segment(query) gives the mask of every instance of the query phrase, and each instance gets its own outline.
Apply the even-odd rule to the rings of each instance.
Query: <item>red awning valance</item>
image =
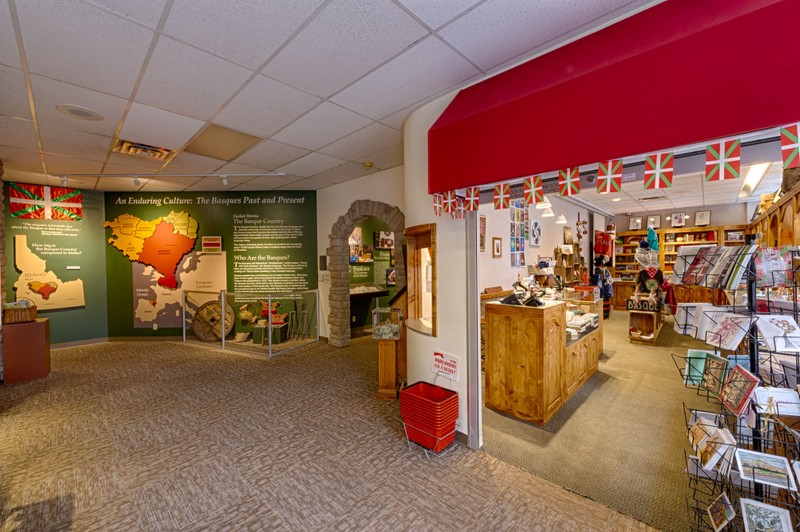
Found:
[[[429,131],[429,193],[501,181],[607,159],[635,155],[800,121],[800,62],[798,56],[800,0],[670,0],[593,34],[461,91]]]

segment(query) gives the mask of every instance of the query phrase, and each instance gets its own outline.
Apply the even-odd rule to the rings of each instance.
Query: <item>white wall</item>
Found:
[[[317,192],[317,243],[318,255],[325,255],[330,243],[331,230],[339,217],[346,214],[353,202],[364,199],[385,203],[389,205],[396,206],[405,213],[404,202],[404,171],[403,166],[396,167],[322,189]],[[330,279],[329,272],[319,271],[320,308],[321,312],[320,336],[328,337],[328,327]]]
[[[711,211],[711,226],[721,225],[726,226],[747,224],[753,211],[748,211],[748,206],[758,204],[746,203],[737,203],[733,204],[686,208],[674,208],[667,210],[656,210],[633,213],[629,216],[624,214],[616,216],[617,231],[628,231],[631,216],[642,216],[642,228],[646,228],[647,216],[661,215],[661,229],[670,229],[670,224],[666,217],[677,212],[684,212],[686,216],[686,227],[695,227],[694,220],[696,211]]]

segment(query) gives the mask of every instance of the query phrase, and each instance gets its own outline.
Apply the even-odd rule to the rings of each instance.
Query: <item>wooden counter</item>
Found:
[[[528,307],[491,303],[486,305],[485,403],[487,407],[536,424],[545,424],[597,369],[599,356],[602,351],[602,300],[589,303],[590,311],[599,314],[600,320],[598,328],[566,346],[566,305],[560,302],[549,302],[544,307]]]
[[[28,381],[47,377],[51,371],[49,318],[39,318],[34,321],[25,323],[2,325],[2,347],[4,383],[8,384]]]

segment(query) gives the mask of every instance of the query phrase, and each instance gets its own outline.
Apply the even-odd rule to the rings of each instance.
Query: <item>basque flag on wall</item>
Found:
[[[740,177],[740,165],[741,161],[740,157],[741,145],[740,139],[735,139],[707,145],[706,156],[705,177],[706,181],[711,181],[733,179]]]
[[[82,221],[82,194],[80,190],[62,187],[53,187],[41,185],[9,183],[10,212],[13,217],[19,218],[70,221]]]
[[[674,162],[673,152],[664,152],[648,155],[645,160],[644,189],[648,189],[671,188],[673,179],[673,160]]]

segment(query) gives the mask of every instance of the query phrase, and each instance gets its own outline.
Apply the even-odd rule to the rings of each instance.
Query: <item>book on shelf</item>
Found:
[[[756,324],[760,334],[765,341],[768,349],[777,352],[790,352],[795,353],[800,352],[800,332],[798,324],[792,316],[788,314],[772,314],[768,315],[759,315]]]
[[[729,372],[727,379],[720,392],[719,397],[722,402],[734,415],[738,416],[742,415],[753,393],[753,391],[760,382],[759,378],[754,375],[738,364],[733,366]]]
[[[776,387],[757,387],[755,391],[754,402],[759,411],[763,413],[782,416],[789,416],[800,417],[800,396],[795,389]]]

